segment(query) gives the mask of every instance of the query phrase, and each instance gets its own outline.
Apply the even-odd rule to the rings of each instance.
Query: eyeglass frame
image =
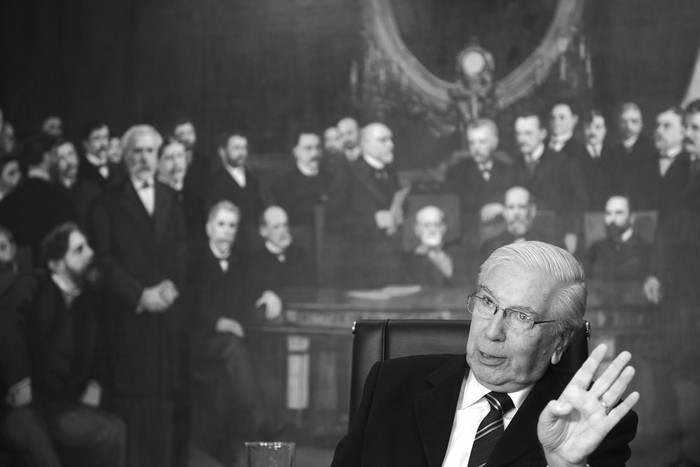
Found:
[[[494,300],[489,297],[482,297],[475,292],[468,295],[467,300],[467,310],[471,316],[475,316],[470,306],[474,299],[478,299],[482,304],[487,299],[493,303],[494,309],[493,315],[489,317],[484,317],[484,319],[491,320],[495,316],[496,316],[499,310],[503,312],[504,323],[508,328],[518,332],[526,332],[532,330],[536,324],[540,324],[556,322],[558,320],[547,320],[535,321],[535,319],[528,314],[520,310],[516,310],[512,308],[502,308],[496,304]],[[520,330],[515,328],[507,323],[510,323],[509,316],[513,313],[525,313],[532,322],[532,326],[527,329]]]

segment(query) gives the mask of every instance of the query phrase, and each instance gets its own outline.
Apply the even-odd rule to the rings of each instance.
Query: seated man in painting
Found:
[[[434,206],[425,206],[416,213],[414,232],[420,243],[416,248],[405,254],[403,272],[405,276],[403,283],[416,284],[427,287],[446,287],[465,282],[465,260],[460,253],[457,245],[446,245],[445,240],[445,235],[447,231],[447,225],[444,211]]]

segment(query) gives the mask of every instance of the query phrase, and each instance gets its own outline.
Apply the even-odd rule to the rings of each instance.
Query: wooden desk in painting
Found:
[[[470,319],[466,307],[467,295],[472,291],[467,289],[426,289],[398,287],[374,291],[350,291],[334,289],[288,289],[281,294],[285,305],[283,319],[276,322],[261,323],[250,328],[253,334],[266,339],[277,337],[286,340],[287,356],[287,381],[286,408],[305,413],[305,423],[329,437],[341,436],[346,428],[353,323],[359,319],[400,319],[404,318]],[[640,283],[610,283],[590,282],[588,286],[588,306],[585,318],[591,323],[592,334],[590,348],[602,342],[608,344],[610,355],[630,346],[638,347],[649,333],[655,309],[644,298]]]

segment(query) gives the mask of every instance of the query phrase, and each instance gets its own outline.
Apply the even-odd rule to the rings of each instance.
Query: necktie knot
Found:
[[[506,393],[501,393],[493,391],[485,395],[485,397],[493,409],[500,411],[502,415],[507,413],[514,408],[514,404],[510,396]]]

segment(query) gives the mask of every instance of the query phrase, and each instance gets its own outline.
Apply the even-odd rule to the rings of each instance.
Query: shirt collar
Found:
[[[564,133],[560,135],[552,135],[552,140],[559,144],[563,145],[570,140],[573,136],[573,132],[571,130],[570,132]]]
[[[286,251],[285,250],[275,245],[269,241],[266,241],[265,244],[267,250],[273,254],[277,255],[282,254]]]
[[[529,156],[530,160],[534,161],[538,161],[544,152],[545,148],[545,146],[542,142],[541,144],[537,146]]]
[[[665,152],[664,156],[667,158],[671,159],[675,159],[681,152],[682,151],[682,147],[681,146],[677,146],[677,147],[672,148]]]
[[[459,408],[461,410],[481,401],[491,390],[487,388],[477,381],[472,372],[470,371],[465,385],[464,392]],[[521,406],[534,385],[530,385],[524,389],[514,392],[508,394],[513,402],[516,410]]]
[[[385,168],[385,164],[365,154],[361,155],[365,161],[366,161],[368,165],[376,170],[381,170]]]
[[[28,178],[35,178],[50,182],[51,180],[49,173],[41,168],[37,167],[31,167],[30,169],[29,167],[27,174]]]
[[[51,274],[51,278],[54,283],[61,291],[64,299],[68,305],[76,298],[81,294],[82,290],[79,286],[63,277],[57,274]]]
[[[628,149],[631,149],[636,143],[639,137],[640,136],[636,135],[628,138],[622,141],[623,146]]]
[[[230,255],[230,250],[228,254],[227,254],[220,252],[212,242],[209,242],[209,247],[215,257],[220,260],[227,260]]]
[[[318,175],[318,170],[314,171],[305,166],[301,164],[297,163],[296,165],[298,169],[304,176],[309,177],[314,177]]]
[[[137,192],[146,189],[146,188],[151,189],[154,187],[154,179],[153,177],[149,177],[144,179],[134,177],[130,177],[132,185],[133,185]],[[144,187],[144,183],[148,183],[148,187]]]
[[[104,159],[90,153],[86,153],[86,159],[93,165],[99,167],[106,165],[108,161],[105,155]]]
[[[626,242],[630,239],[633,234],[633,228],[631,227],[621,234],[621,238],[622,242]]]

